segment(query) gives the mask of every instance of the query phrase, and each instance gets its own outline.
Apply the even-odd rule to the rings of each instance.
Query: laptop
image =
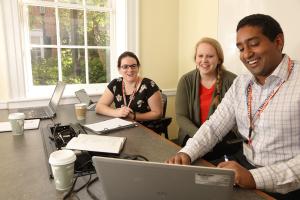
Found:
[[[150,200],[181,200],[185,199],[192,200],[197,200],[201,199],[210,200],[220,199],[225,200],[231,200],[233,194],[234,172],[233,170],[198,166],[176,165],[172,165],[164,163],[158,163],[142,161],[111,158],[94,156],[92,159],[100,182],[102,183],[105,196],[107,200],[131,200],[135,199]]]
[[[91,110],[91,111],[95,110],[96,106],[96,103],[92,101],[90,97],[88,96],[87,92],[83,89],[76,91],[75,94],[77,98],[78,98],[81,103],[86,103],[88,105],[87,110]]]
[[[18,112],[23,112],[25,115],[25,119],[47,119],[55,117],[57,108],[65,87],[65,83],[59,81],[56,86],[48,105],[49,106],[40,107],[24,108],[18,109]]]

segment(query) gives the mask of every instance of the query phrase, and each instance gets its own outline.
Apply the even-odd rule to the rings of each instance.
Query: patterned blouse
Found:
[[[135,94],[134,98],[130,104],[130,107],[133,111],[141,113],[145,113],[150,111],[151,110],[148,104],[148,100],[155,92],[160,90],[156,83],[152,80],[147,78],[143,78],[141,83],[140,86]],[[120,77],[111,81],[107,87],[114,95],[114,103],[116,108],[120,108],[120,107],[124,106],[123,94],[122,93],[122,83],[123,79],[124,78]],[[130,100],[130,96],[132,95],[125,95],[127,104]]]

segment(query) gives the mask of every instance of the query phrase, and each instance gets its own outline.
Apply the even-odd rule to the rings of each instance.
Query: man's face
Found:
[[[252,26],[244,26],[238,30],[237,35],[237,41],[236,45],[240,52],[240,59],[251,73],[254,75],[261,84],[264,84],[265,79],[270,75],[279,64],[281,62],[282,56],[281,49],[282,51],[284,41],[282,34],[277,35],[274,41],[270,41],[265,35],[264,36],[260,27]]]

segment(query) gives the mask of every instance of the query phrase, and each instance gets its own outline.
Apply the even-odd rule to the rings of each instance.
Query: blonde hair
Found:
[[[223,64],[224,60],[224,56],[222,48],[219,42],[216,40],[212,38],[206,37],[204,37],[197,42],[195,46],[194,60],[196,60],[197,49],[200,44],[205,43],[206,43],[212,46],[216,51],[219,61],[219,63],[216,68],[217,75],[216,80],[216,95],[212,101],[212,105],[216,107],[220,103],[221,99],[221,95],[222,81],[223,70],[224,72],[225,68]]]

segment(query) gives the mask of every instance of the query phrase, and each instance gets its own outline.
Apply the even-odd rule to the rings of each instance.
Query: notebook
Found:
[[[138,123],[125,120],[118,118],[114,118],[112,119],[111,119],[95,123],[89,124],[84,125],[84,128],[93,132],[94,133],[99,134],[103,134],[127,128],[136,127]]]
[[[77,98],[78,98],[81,103],[86,103],[88,105],[87,109],[90,110],[95,110],[96,104],[97,103],[94,103],[88,95],[86,91],[83,89],[76,91],[75,94]]]
[[[126,137],[103,136],[97,135],[83,134],[79,134],[77,137],[73,137],[68,143],[66,146],[67,149],[82,150],[96,152],[106,153],[115,154],[119,154],[121,151],[124,145],[126,138]]]
[[[34,119],[30,120],[25,120],[24,123],[24,130],[38,129],[39,127],[39,125],[40,119]],[[7,132],[12,131],[11,125],[10,122],[6,121],[8,122],[0,122],[0,132]]]
[[[48,105],[48,106],[43,107],[39,107],[25,108],[18,109],[18,112],[21,112],[25,114],[25,119],[44,119],[53,118],[56,114],[57,107],[59,103],[61,97],[63,93],[65,87],[65,83],[59,81],[56,86]]]
[[[92,159],[99,179],[103,186],[104,193],[107,200],[131,200],[135,199],[152,200],[181,200],[185,199],[192,200],[197,200],[201,199],[210,200],[215,199],[232,200],[234,177],[234,171],[226,169],[215,168],[195,166],[179,165],[173,165],[162,163],[158,163],[142,161],[119,159],[103,157],[98,157],[94,156]]]

